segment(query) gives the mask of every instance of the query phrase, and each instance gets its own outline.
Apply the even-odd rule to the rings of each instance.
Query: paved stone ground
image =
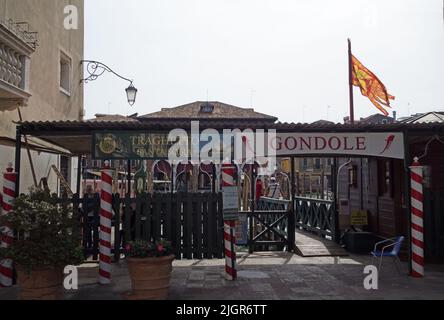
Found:
[[[402,265],[401,273],[398,272],[390,259],[385,260],[380,276],[378,290],[365,290],[363,286],[364,272],[364,265],[370,264],[371,260],[368,256],[328,257],[319,257],[303,258],[293,253],[267,253],[243,254],[238,260],[239,279],[234,282],[224,280],[222,276],[224,268],[224,260],[183,260],[174,262],[169,299],[186,300],[208,300],[213,299],[246,300],[300,300],[323,299],[344,299],[348,300],[363,299],[444,299],[444,265],[427,266],[426,271],[426,278],[416,279],[407,276],[407,264]],[[80,287],[78,291],[64,294],[66,299],[94,300],[99,299],[113,300],[124,299],[130,290],[130,283],[125,262],[113,266],[113,284],[106,286],[97,285],[97,264],[85,264],[79,269],[80,279]],[[0,289],[0,299],[16,299],[19,288]]]

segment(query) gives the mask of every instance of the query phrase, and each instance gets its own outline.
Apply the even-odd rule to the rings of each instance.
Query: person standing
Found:
[[[256,190],[255,195],[256,205],[259,203],[261,196],[262,198],[264,186],[262,181],[259,177],[256,182]]]
[[[94,206],[93,202],[94,196],[93,188],[91,185],[87,185],[86,190],[84,196],[87,200],[86,201],[86,206],[82,209],[86,212],[87,218],[84,229],[84,240],[86,244],[86,247],[89,249],[93,247],[93,231],[95,223],[94,210]]]

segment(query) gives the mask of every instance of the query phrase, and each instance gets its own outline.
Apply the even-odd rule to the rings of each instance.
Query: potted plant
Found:
[[[80,231],[78,222],[75,216],[71,205],[62,205],[56,194],[50,195],[49,191],[31,190],[30,195],[22,195],[15,199],[13,209],[9,214],[2,217],[2,223],[9,223],[15,232],[15,240],[9,248],[1,248],[0,257],[12,259],[17,272],[17,281],[21,290],[20,299],[55,299],[62,298],[63,292],[63,268],[68,265],[77,265],[83,262],[84,257],[80,241]]]
[[[143,240],[137,240],[129,243],[125,246],[125,253],[132,286],[132,292],[129,298],[134,300],[151,299],[166,299],[168,296],[168,292],[172,268],[172,262],[175,258],[172,252],[171,242],[163,240],[155,242],[151,242]]]

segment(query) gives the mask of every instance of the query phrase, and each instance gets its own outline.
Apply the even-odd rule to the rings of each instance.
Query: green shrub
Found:
[[[15,238],[11,247],[6,249],[0,249],[0,256],[4,258],[10,258],[18,265],[29,272],[35,267],[63,267],[67,265],[77,265],[83,262],[84,257],[81,245],[81,239],[80,226],[78,221],[73,213],[72,205],[62,205],[55,194],[51,195],[47,192],[38,190],[31,190],[30,195],[22,195],[15,199],[12,211],[8,214],[3,216],[0,222],[10,224],[15,233]]]

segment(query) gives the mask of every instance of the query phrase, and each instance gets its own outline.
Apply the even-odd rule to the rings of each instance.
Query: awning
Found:
[[[38,122],[21,122],[17,123],[22,133],[32,137],[36,137],[69,151],[74,155],[86,155],[91,154],[92,148],[92,137],[94,132],[101,131],[107,132],[112,131],[163,132],[168,132],[173,129],[180,128],[186,130],[190,130],[191,126],[191,119],[182,119],[162,120],[160,119],[148,120],[125,122],[108,121],[70,121]],[[426,134],[428,135],[444,133],[444,123],[418,123],[368,124],[364,123],[348,124],[339,124],[329,123],[325,124],[277,123],[264,122],[248,119],[239,120],[237,119],[232,121],[220,120],[211,120],[199,121],[200,129],[212,128],[217,130],[230,129],[238,129],[243,130],[248,128],[253,129],[259,128],[263,130],[274,129],[278,132],[329,133],[335,132],[340,133],[375,132],[402,132],[407,131],[412,134],[419,135]]]
[[[28,145],[31,150],[39,152],[43,152],[61,155],[72,156],[71,152],[65,148],[59,147],[38,138],[32,137],[33,138],[28,137]],[[0,145],[8,146],[11,147],[15,147],[16,143],[16,140],[5,136],[0,136]],[[22,147],[26,148],[27,144],[22,140]]]

